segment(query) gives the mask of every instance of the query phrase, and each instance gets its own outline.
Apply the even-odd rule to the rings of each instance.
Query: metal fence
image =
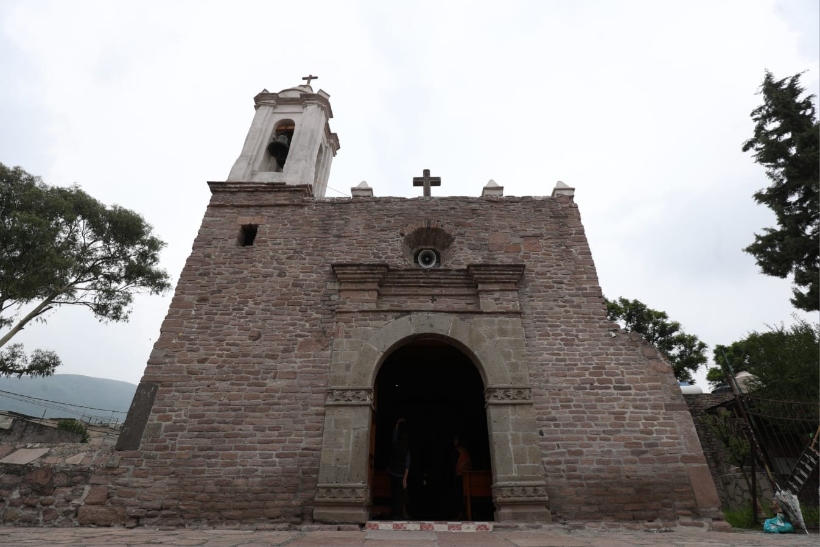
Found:
[[[767,474],[779,489],[786,489],[797,495],[801,503],[816,508],[820,501],[818,494],[820,486],[820,455],[817,436],[820,431],[820,414],[818,401],[780,401],[755,397],[753,393],[741,395],[739,399],[745,413],[747,422],[755,438],[760,457],[766,468]]]

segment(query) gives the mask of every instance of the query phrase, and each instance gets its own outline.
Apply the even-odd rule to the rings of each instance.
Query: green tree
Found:
[[[717,345],[714,350],[714,360],[719,366],[728,360],[735,374],[746,370],[757,378],[753,383],[756,397],[775,400],[794,401],[815,401],[820,399],[820,324],[812,324],[798,318],[795,323],[788,327],[781,325],[772,328],[767,332],[753,332],[744,338],[727,346]]]
[[[820,133],[812,95],[801,98],[805,90],[800,84],[800,74],[778,80],[768,70],[758,93],[763,96],[763,104],[751,112],[751,116],[755,123],[754,136],[743,144],[743,152],[751,150],[756,163],[764,167],[771,186],[754,193],[754,199],[772,210],[776,216],[777,228],[763,228],[763,234],[755,234],[755,241],[743,250],[753,255],[763,274],[784,278],[793,273],[793,305],[802,310],[817,311],[820,306],[820,247],[817,242],[820,235]]]
[[[127,321],[134,294],[139,292],[162,293],[170,287],[167,273],[158,267],[159,253],[165,244],[151,234],[152,228],[138,214],[118,206],[107,207],[76,187],[49,187],[36,177],[18,167],[10,168],[0,163],[0,329],[8,329],[0,339],[0,375],[22,375],[45,376],[52,374],[61,361],[52,351],[35,350],[29,360],[20,344],[6,344],[31,321],[44,321],[47,312],[61,306],[85,306],[101,321]]]
[[[731,370],[736,374],[746,370],[745,365],[747,358],[742,340],[728,346],[716,345],[713,351],[713,361],[717,366],[708,368],[706,379],[713,389],[724,383],[726,378],[723,365],[728,362],[731,366]]]
[[[725,375],[721,367],[709,367],[707,371],[706,380],[713,390],[722,384],[725,380]]]
[[[614,301],[606,300],[608,319],[617,322],[624,330],[637,333],[658,349],[672,365],[676,378],[680,381],[694,382],[692,374],[707,361],[706,355],[707,345],[693,335],[685,334],[679,322],[671,321],[665,312],[654,310],[637,300],[631,300],[620,297]]]

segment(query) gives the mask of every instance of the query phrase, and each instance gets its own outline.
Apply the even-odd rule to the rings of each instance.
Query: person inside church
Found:
[[[458,437],[454,437],[454,445],[457,458],[454,473],[452,492],[452,496],[453,506],[457,515],[456,519],[460,520],[464,517],[463,496],[463,474],[472,470],[472,462],[470,454],[466,447],[462,443]]]
[[[400,418],[397,422],[393,431],[391,454],[387,470],[390,477],[392,515],[393,519],[410,518],[406,511],[407,487],[407,481],[411,462],[410,443],[410,437],[405,418]]]

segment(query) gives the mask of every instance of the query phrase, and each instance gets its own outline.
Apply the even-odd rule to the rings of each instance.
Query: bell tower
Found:
[[[314,197],[324,197],[326,191],[332,160],[340,146],[338,136],[330,131],[328,120],[333,117],[328,94],[322,90],[314,93],[310,83],[314,76],[303,77],[308,83],[274,93],[264,90],[254,97],[256,112],[240,155],[233,166],[227,179],[230,182],[253,182],[284,183],[290,185],[312,185]]]

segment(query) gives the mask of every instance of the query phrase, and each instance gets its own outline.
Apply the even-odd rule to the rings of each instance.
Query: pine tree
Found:
[[[818,286],[820,275],[820,218],[818,199],[820,195],[820,133],[812,94],[801,99],[805,90],[800,84],[800,74],[778,80],[768,70],[759,92],[765,101],[750,114],[755,123],[754,136],[743,144],[743,152],[752,150],[755,162],[764,167],[771,182],[770,186],[755,193],[753,198],[759,203],[767,206],[776,214],[777,228],[763,228],[763,234],[755,234],[755,242],[743,249],[755,257],[763,274],[784,278],[793,273],[793,305],[802,310],[817,311],[820,306],[820,293]]]

